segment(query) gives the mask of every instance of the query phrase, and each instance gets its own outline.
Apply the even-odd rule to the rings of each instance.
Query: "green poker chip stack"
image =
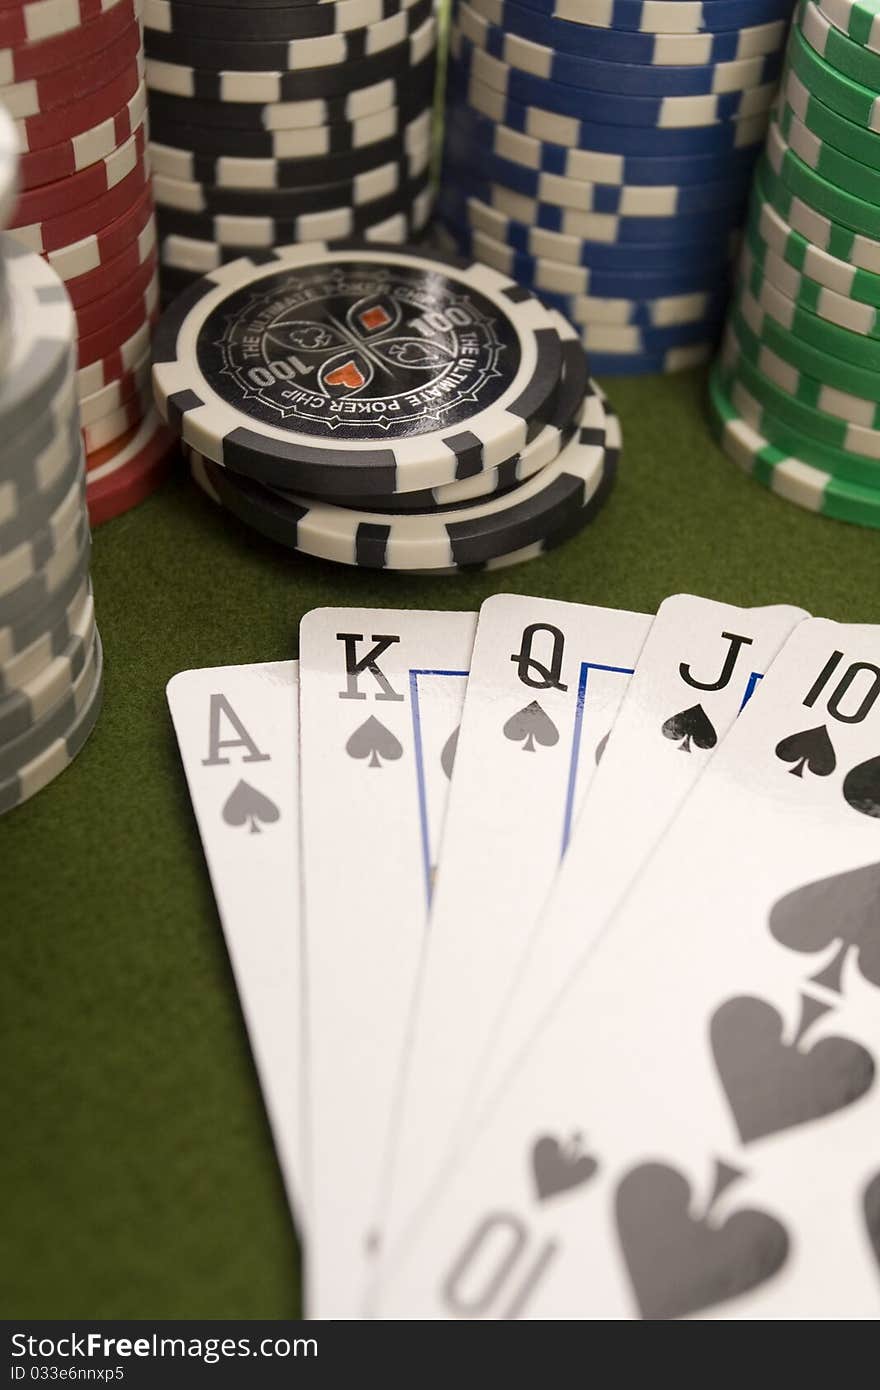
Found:
[[[805,508],[848,522],[880,528],[880,0],[800,0],[794,19],[779,95],[754,183],[748,223],[722,348],[710,374],[709,411],[718,440],[729,457],[775,493]]]

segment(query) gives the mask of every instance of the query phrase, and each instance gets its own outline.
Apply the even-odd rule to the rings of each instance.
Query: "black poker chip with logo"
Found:
[[[451,483],[432,488],[396,493],[387,497],[335,496],[334,505],[362,511],[400,513],[431,512],[478,503],[508,494],[553,462],[579,428],[582,434],[589,428],[604,438],[609,407],[599,387],[590,379],[587,359],[577,330],[559,313],[553,312],[552,316],[561,342],[563,359],[561,380],[551,418],[523,449],[500,465]]]
[[[161,414],[193,450],[239,474],[273,486],[321,495],[378,497],[451,483],[502,464],[524,448],[552,416],[561,382],[562,349],[553,314],[529,292],[487,266],[438,259],[410,249],[353,244],[344,247],[308,244],[291,246],[224,264],[185,291],[162,319],[154,340],[153,386]]]

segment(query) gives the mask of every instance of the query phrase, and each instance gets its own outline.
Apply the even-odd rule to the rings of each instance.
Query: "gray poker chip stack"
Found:
[[[76,391],[76,321],[64,284],[46,261],[5,233],[0,236],[3,295],[3,339],[8,348],[0,370],[0,813],[10,810],[39,791],[70,764],[93,729],[101,706],[103,657],[89,575],[90,537],[86,499],[86,475]],[[0,120],[0,206],[14,178],[4,159]]]
[[[358,238],[391,244],[410,240],[424,229],[430,216],[436,33],[433,0],[331,0],[325,3],[264,1],[234,8],[229,0],[144,0],[144,40],[150,112],[151,157],[160,247],[162,299],[165,304],[197,278],[242,255],[263,253],[280,244]]]

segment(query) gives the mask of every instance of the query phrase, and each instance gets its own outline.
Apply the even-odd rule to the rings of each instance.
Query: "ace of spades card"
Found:
[[[300,627],[301,808],[306,970],[309,991],[307,1143],[311,1197],[307,1279],[307,1311],[312,1318],[359,1317],[367,1272],[375,1254],[375,1219],[380,1177],[435,869],[452,764],[450,751],[460,719],[475,628],[475,614],[364,609],[318,609],[307,614]]]
[[[387,1238],[394,1241],[449,1149],[533,922],[558,869],[576,817],[596,772],[596,749],[613,723],[652,621],[648,615],[501,593],[487,600],[481,608],[456,755],[456,767],[444,834],[443,853],[420,974],[412,1040],[406,1057],[400,1131],[386,1181],[389,1196]]]
[[[263,1092],[289,1200],[300,1231],[304,1230],[307,1206],[302,1145],[303,1068],[303,987],[301,964],[299,858],[299,810],[298,663],[284,662],[189,670],[175,675],[167,685],[167,698]]]
[[[880,1126],[878,986],[853,963],[841,989],[817,982],[802,940],[791,940],[777,909],[803,886],[856,872],[880,861],[880,629],[809,619],[795,630],[539,1034],[521,1066],[483,1116],[409,1238],[387,1257],[378,1311],[385,1317],[875,1319],[880,1305],[874,1192]],[[836,762],[793,777],[786,742],[798,730],[825,726]],[[557,1168],[568,1154],[573,1181],[549,1191],[535,1182],[536,1141],[548,1137],[558,1143]]]

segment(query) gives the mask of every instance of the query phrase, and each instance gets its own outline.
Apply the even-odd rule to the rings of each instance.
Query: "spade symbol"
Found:
[[[872,1087],[875,1069],[873,1058],[860,1044],[843,1037],[824,1037],[808,1049],[801,1046],[805,1032],[828,1008],[805,995],[802,1000],[802,1016],[797,1035],[790,1044],[783,1041],[784,1022],[777,1009],[759,997],[741,996],[726,1000],[714,1013],[709,1030],[715,1063],[743,1144],[830,1115],[855,1102]]]
[[[829,776],[836,768],[836,754],[824,724],[815,728],[802,731],[783,738],[777,745],[775,751],[777,757],[786,762],[794,764],[789,770],[791,774],[801,778],[805,769],[817,776]]]
[[[523,743],[522,751],[534,752],[536,744],[546,747],[553,747],[559,741],[559,733],[555,725],[537,701],[533,701],[508,719],[504,725],[503,732],[506,738]]]
[[[880,818],[880,756],[876,756],[852,768],[844,779],[843,794],[846,801],[853,809],[871,817]]]
[[[841,945],[828,964],[812,978],[814,982],[839,993],[841,989],[841,972],[848,952],[855,951],[859,969],[865,979],[880,988],[880,863],[835,875],[797,888],[774,904],[769,914],[769,927],[772,935],[783,946],[798,951],[811,953],[825,950],[837,942]]]
[[[723,1164],[717,1164],[716,1180],[707,1212],[693,1213],[691,1185],[679,1171],[663,1163],[647,1162],[629,1171],[620,1182],[616,1196],[616,1215],[619,1239],[642,1318],[656,1320],[686,1316],[741,1295],[771,1279],[784,1265],[789,1251],[789,1237],[784,1227],[773,1216],[758,1210],[740,1209],[718,1224],[710,1218],[713,1204],[738,1173]]]
[[[277,822],[280,817],[280,810],[273,801],[244,780],[240,780],[227,799],[222,809],[222,818],[230,826],[239,828],[249,824],[251,834],[261,833],[260,821],[267,825]]]
[[[680,743],[680,750],[690,754],[692,744],[702,750],[714,748],[717,742],[717,732],[702,707],[699,703],[667,719],[662,726],[662,733],[666,738]]]
[[[542,1201],[580,1186],[591,1179],[599,1168],[596,1159],[584,1151],[582,1136],[575,1133],[564,1147],[554,1136],[544,1135],[536,1141],[532,1151],[532,1168],[538,1199]]]
[[[457,749],[460,726],[457,726],[453,731],[447,740],[441,753],[441,766],[443,771],[447,778],[451,780]]]
[[[880,1268],[880,1172],[878,1172],[870,1182],[865,1191],[863,1201],[865,1218],[869,1240],[877,1263]]]
[[[401,758],[403,751],[402,746],[396,737],[375,716],[369,716],[359,728],[354,731],[346,743],[346,752],[354,759],[368,759],[368,767],[383,767],[382,760],[393,761]]]

